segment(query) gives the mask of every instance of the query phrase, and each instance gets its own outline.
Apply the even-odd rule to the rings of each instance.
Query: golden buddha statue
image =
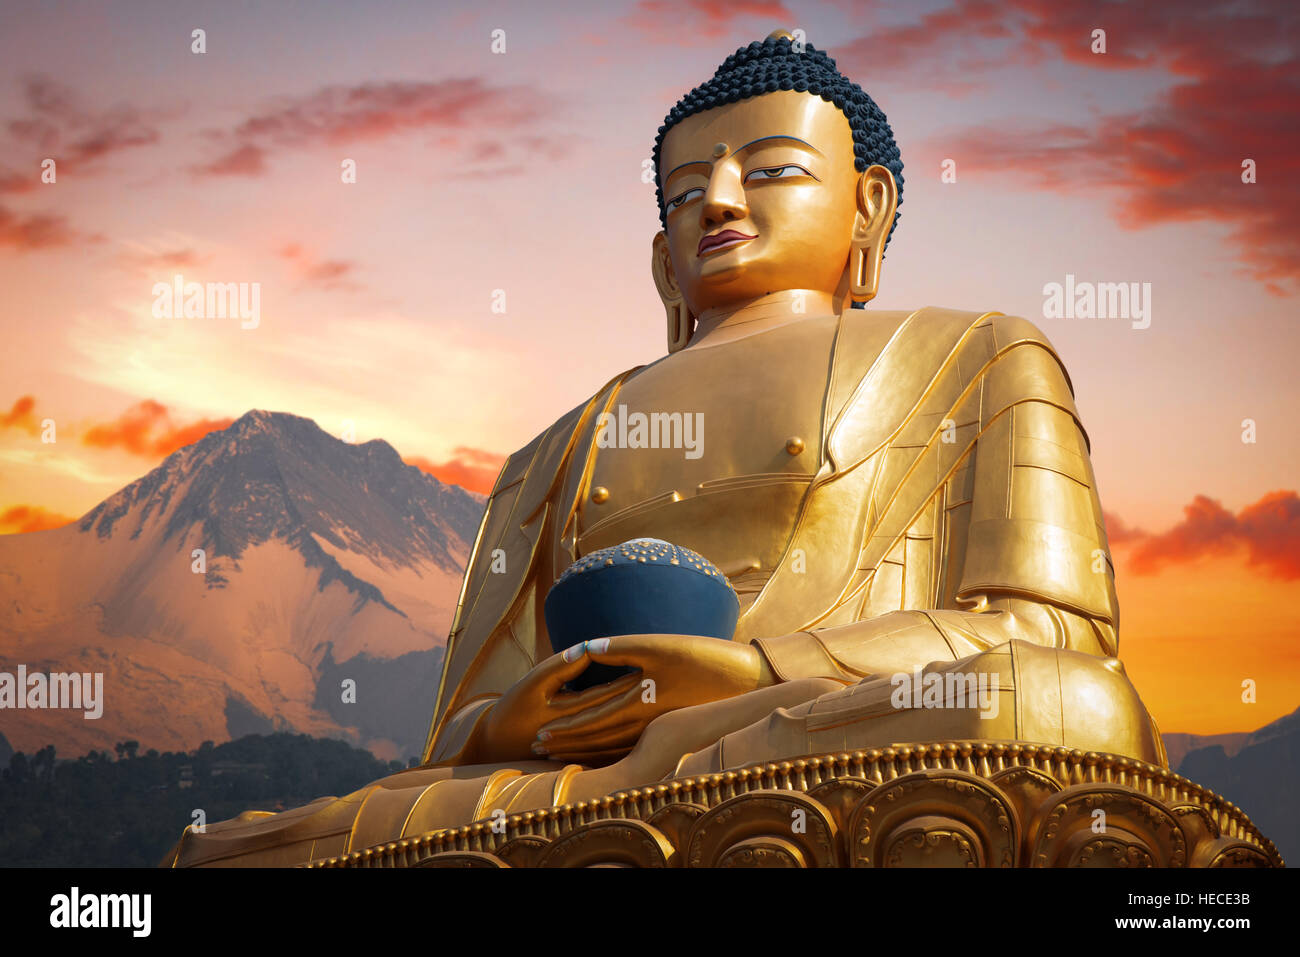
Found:
[[[491,493],[455,615],[422,764],[350,794],[279,814],[255,812],[184,835],[169,860],[174,866],[299,864],[343,859],[369,848],[460,848],[472,863],[513,835],[537,852],[562,831],[559,812],[622,820],[658,860],[673,857],[664,834],[686,832],[661,812],[681,795],[744,785],[778,797],[811,768],[839,790],[794,795],[825,830],[847,827],[843,798],[899,776],[870,770],[889,764],[926,776],[956,754],[973,795],[1000,773],[1007,809],[1018,804],[1009,777],[1051,791],[1049,763],[1072,754],[1082,788],[1099,767],[1133,768],[1123,786],[1169,779],[1161,737],[1117,659],[1119,611],[1089,448],[1061,359],[1031,322],[993,312],[861,310],[875,296],[902,189],[900,156],[883,113],[824,53],[776,34],[735,54],[670,112],[654,148],[663,228],[652,240],[652,274],[666,311],[669,355],[617,377],[507,460]],[[595,551],[646,536],[698,551],[726,575],[741,603],[733,641],[678,635],[613,635],[553,655],[542,609],[549,589],[572,562]],[[663,441],[609,442],[611,420],[638,414],[674,425]],[[565,686],[595,662],[634,671],[581,692]],[[805,854],[777,839],[744,849],[745,860]],[[609,809],[659,801],[652,825]],[[679,804],[696,817],[724,798],[718,793]],[[942,832],[962,854],[978,856],[957,825]],[[706,425],[685,448],[675,427],[688,419]],[[898,743],[952,742],[913,752]]]

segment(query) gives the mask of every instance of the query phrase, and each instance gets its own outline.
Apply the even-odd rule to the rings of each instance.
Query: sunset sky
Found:
[[[902,213],[872,309],[931,305],[1023,315],[1043,328],[1070,368],[1112,534],[1122,612],[1121,656],[1163,730],[1213,733],[1254,729],[1300,706],[1300,430],[1296,429],[1300,252],[1300,15],[1294,2],[1064,3],[1054,0],[930,3],[657,0],[575,3],[191,3],[170,1],[6,4],[0,65],[0,532],[25,533],[72,520],[185,444],[257,407],[308,416],[336,435],[351,421],[358,441],[380,438],[439,478],[486,492],[502,459],[622,370],[664,355],[663,315],[648,269],[658,210],[641,170],[667,109],[739,46],[796,27],[874,97],[893,125],[905,165]],[[155,318],[153,286],[180,273],[186,281],[260,283],[261,323],[245,330],[237,319]],[[1045,318],[1043,286],[1079,281],[1151,283],[1152,320]],[[57,443],[40,442],[42,420],[55,420]],[[206,31],[206,53],[191,53],[193,29]],[[56,160],[56,183],[41,182],[43,159]],[[1256,703],[1242,703],[1245,679],[1258,682]],[[1244,159],[1254,160],[1257,183],[1242,183]],[[340,178],[346,159],[356,161],[356,183]],[[1095,29],[1105,30],[1106,53],[1093,53]],[[505,53],[493,53],[493,30],[504,30]],[[949,158],[957,181],[940,181]]]

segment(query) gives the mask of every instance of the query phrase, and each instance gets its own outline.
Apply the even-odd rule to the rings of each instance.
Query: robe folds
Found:
[[[757,642],[781,678],[862,676],[878,670],[875,653],[862,657],[862,635],[832,628],[903,610],[930,611],[947,644],[972,653],[1013,637],[1108,658],[1117,654],[1119,618],[1112,567],[1086,436],[1063,363],[1041,332],[1024,318],[925,307],[914,312],[846,311],[833,348],[820,467],[805,493],[783,558],[742,612],[735,638]],[[552,652],[541,610],[547,589],[576,556],[574,515],[587,494],[599,416],[615,407],[626,372],[507,460],[494,487],[462,590],[424,757],[426,762],[455,762],[473,727],[495,698]],[[957,612],[1014,611],[1020,627],[1005,635],[978,616]],[[836,566],[830,574],[806,575],[798,559],[811,553]],[[503,554],[506,572],[493,572],[493,560]]]
[[[1159,733],[1117,660],[1119,615],[1112,566],[1087,440],[1063,363],[1041,332],[1024,318],[925,307],[913,312],[846,311],[835,323],[813,470],[781,519],[790,531],[778,558],[744,578],[735,640],[753,643],[766,659],[779,684],[727,700],[734,721],[713,735],[692,728],[692,708],[658,718],[684,716],[682,753],[670,775],[694,774],[805,755],[907,743],[964,740],[1017,740],[1112,752],[1166,765]],[[546,591],[581,551],[584,505],[590,498],[600,416],[614,409],[633,370],[612,380],[506,461],[491,493],[462,587],[421,767],[391,775],[352,794],[274,815],[255,812],[184,835],[168,860],[174,866],[284,865],[316,860],[487,816],[562,804],[603,772],[541,759],[472,766],[468,743],[497,698],[553,652],[542,612]],[[921,684],[951,698],[963,681],[977,681],[971,705],[937,707]],[[899,676],[916,682],[900,700]],[[618,789],[652,783],[639,779],[616,782]]]

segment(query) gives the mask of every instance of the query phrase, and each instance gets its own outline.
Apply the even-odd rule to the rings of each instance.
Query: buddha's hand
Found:
[[[562,692],[562,686],[585,671],[593,660],[587,655],[586,643],[581,643],[540,662],[518,681],[492,705],[475,730],[466,763],[492,763],[539,757],[531,748],[538,738],[538,731],[543,725],[584,712],[616,698],[629,688],[639,688],[639,675],[631,675],[575,693]]]
[[[764,656],[753,645],[707,637],[675,635],[627,635],[593,640],[564,652],[582,661],[635,667],[639,672],[587,691],[586,695],[606,689],[606,694],[541,725],[532,748],[534,755],[581,763],[617,758],[629,752],[651,721],[669,712],[750,692],[777,682]]]

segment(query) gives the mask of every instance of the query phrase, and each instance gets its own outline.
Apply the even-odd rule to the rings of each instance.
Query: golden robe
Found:
[[[491,494],[458,602],[422,767],[397,774],[347,796],[276,815],[249,816],[182,835],[173,864],[289,864],[327,857],[489,816],[563,803],[581,767],[538,760],[469,768],[462,759],[474,728],[501,694],[552,652],[542,610],[547,589],[576,557],[632,537],[655,536],[701,552],[729,576],[742,601],[735,639],[755,643],[781,682],[826,678],[842,688],[792,707],[769,708],[680,756],[674,775],[829,751],[925,740],[1018,740],[1119,753],[1164,765],[1160,737],[1118,662],[1118,603],[1087,439],[1062,362],[1039,330],[1021,318],[926,308],[912,313],[846,310],[842,315],[809,318],[709,350],[688,349],[660,361],[692,383],[716,371],[724,348],[734,360],[713,385],[723,395],[748,388],[755,405],[740,404],[716,462],[723,471],[682,491],[681,454],[640,457],[632,473],[596,441],[600,414],[612,411],[655,366],[623,373],[507,460]],[[941,672],[962,669],[994,675],[1001,706],[992,719],[971,709],[898,708],[889,676],[922,668]],[[798,457],[767,448],[787,428],[800,428],[809,448]],[[592,503],[597,485],[614,487],[612,502]],[[724,420],[733,412],[718,406],[709,413]]]

